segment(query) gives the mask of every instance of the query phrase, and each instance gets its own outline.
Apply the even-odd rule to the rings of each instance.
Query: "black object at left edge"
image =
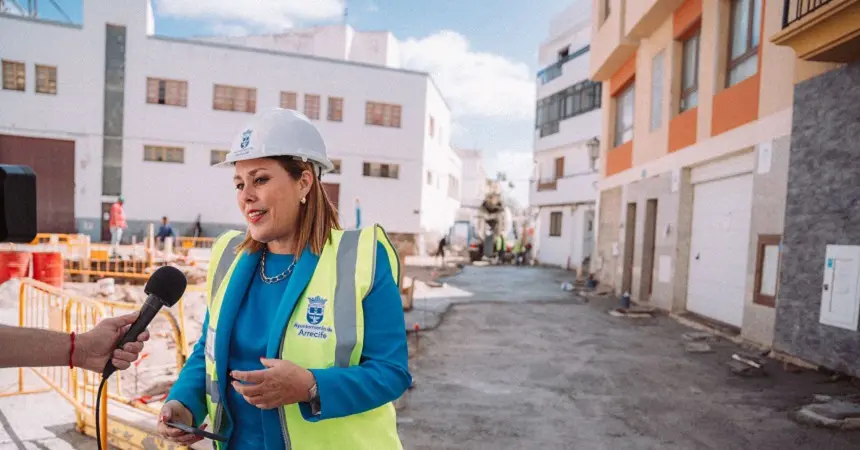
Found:
[[[36,173],[30,167],[21,165],[6,165],[0,164],[0,242],[21,243],[29,243],[35,239],[37,231]]]

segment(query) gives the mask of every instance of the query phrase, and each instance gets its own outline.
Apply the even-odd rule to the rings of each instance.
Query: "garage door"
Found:
[[[737,327],[742,326],[751,215],[753,178],[751,174],[747,174],[694,185],[694,198],[690,263],[687,298],[687,309],[692,312]]]

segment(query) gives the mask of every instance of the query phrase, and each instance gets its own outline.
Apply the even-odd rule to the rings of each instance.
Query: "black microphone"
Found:
[[[136,341],[138,337],[149,325],[163,306],[172,307],[183,295],[187,286],[187,280],[183,272],[172,266],[162,266],[155,271],[145,285],[144,291],[148,296],[137,318],[123,337],[118,342],[116,348],[122,348],[126,343]],[[103,371],[103,379],[107,379],[116,370],[110,358]]]

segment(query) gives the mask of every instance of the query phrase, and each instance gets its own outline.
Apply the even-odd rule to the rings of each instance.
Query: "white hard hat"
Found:
[[[225,161],[216,165],[218,167],[234,164],[238,161],[267,157],[284,156],[291,156],[297,159],[313,162],[320,169],[320,175],[333,170],[334,166],[327,156],[325,144],[321,135],[317,129],[306,116],[294,110],[279,108],[271,108],[255,115],[245,126],[243,130],[234,141]]]

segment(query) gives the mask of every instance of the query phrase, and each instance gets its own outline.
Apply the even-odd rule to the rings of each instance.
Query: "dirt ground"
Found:
[[[445,280],[450,284],[473,289],[477,294],[465,304],[455,304],[437,329],[419,335],[420,350],[411,365],[416,387],[407,394],[398,413],[400,434],[406,449],[705,449],[857,449],[860,433],[819,429],[797,424],[790,419],[790,413],[819,394],[858,393],[848,383],[829,383],[827,377],[816,372],[787,373],[777,361],[768,361],[766,378],[743,378],[732,374],[726,365],[739,347],[727,341],[712,341],[713,354],[687,354],[681,334],[692,331],[668,318],[634,319],[611,317],[606,311],[615,304],[606,299],[585,300],[558,288],[568,273],[545,269],[498,267],[467,267],[463,274]]]

